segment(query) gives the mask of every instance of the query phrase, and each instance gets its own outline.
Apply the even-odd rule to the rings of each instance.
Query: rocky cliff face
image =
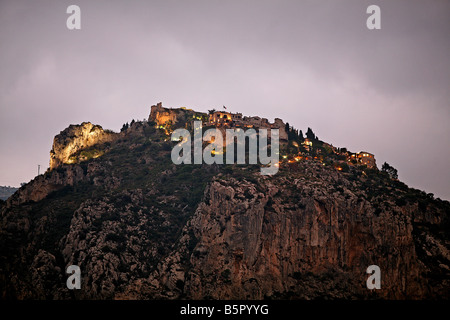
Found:
[[[52,192],[57,190],[66,185],[72,185],[83,180],[85,177],[82,167],[77,166],[65,167],[57,171],[52,171],[45,175],[39,175],[29,183],[21,188],[7,200],[7,206],[10,207],[19,205],[31,201],[36,202],[41,200],[48,196]]]
[[[448,299],[450,284],[449,224],[450,204],[407,186],[374,169],[354,165],[339,172],[331,162],[310,161],[286,162],[275,176],[261,176],[258,166],[173,165],[170,159],[171,144],[164,130],[157,129],[150,123],[138,122],[109,142],[108,152],[73,164],[63,164],[69,153],[62,143],[64,135],[71,148],[82,148],[86,129],[79,127],[68,128],[57,139],[57,167],[38,177],[15,193],[6,203],[0,203],[0,285],[2,298],[74,299],[211,299],[372,299]],[[74,291],[68,290],[65,285],[67,265],[79,264],[82,274],[82,289]],[[366,268],[373,263],[381,268],[382,290],[366,289]]]
[[[412,299],[449,297],[449,238],[417,232],[421,227],[433,225],[444,229],[448,224],[448,207],[443,212],[432,207],[423,213],[416,204],[398,206],[385,197],[386,205],[379,213],[356,183],[351,183],[339,174],[325,169],[320,165],[311,164],[304,167],[302,173],[295,173],[294,177],[258,178],[257,182],[239,181],[233,178],[217,177],[205,192],[204,200],[184,229],[177,248],[160,264],[158,269],[148,280],[140,281],[130,288],[125,294],[140,298],[155,296],[163,298],[186,297],[196,299],[256,299],[297,298],[301,299],[330,298],[357,298]],[[371,291],[366,288],[366,268],[374,263],[382,269],[382,290]],[[430,268],[437,268],[442,281],[438,282],[423,275],[432,273]],[[431,267],[426,261],[431,255],[441,262]],[[427,247],[433,247],[424,257],[421,252]]]
[[[85,148],[98,144],[110,141],[112,141],[114,137],[114,133],[104,131],[102,127],[98,125],[94,125],[89,122],[84,122],[80,125],[71,125],[56,136],[55,136],[52,149],[50,152],[50,170],[53,169],[62,164],[73,163],[70,158],[73,155],[77,152]]]

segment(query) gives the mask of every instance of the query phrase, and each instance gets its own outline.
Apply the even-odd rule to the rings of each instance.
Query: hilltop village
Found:
[[[313,161],[328,165],[334,166],[336,170],[346,172],[352,166],[363,166],[370,168],[377,169],[375,155],[366,151],[352,152],[344,148],[339,148],[321,140],[314,133],[310,127],[304,135],[301,130],[297,130],[281,119],[275,118],[273,123],[264,118],[256,116],[244,116],[240,113],[234,113],[223,111],[209,110],[208,113],[199,112],[186,108],[164,108],[161,103],[152,106],[149,117],[143,121],[134,121],[124,124],[119,133],[104,129],[100,126],[85,122],[79,125],[71,125],[55,137],[50,155],[49,171],[65,164],[73,164],[100,157],[106,152],[111,144],[131,134],[141,135],[145,127],[158,130],[165,136],[166,148],[170,150],[172,146],[168,141],[171,134],[175,129],[182,128],[193,130],[194,121],[201,121],[203,129],[218,128],[225,137],[227,129],[239,128],[246,129],[267,129],[269,145],[271,138],[271,129],[279,129],[279,136],[280,150],[278,167],[292,167],[295,171],[295,163],[302,161]]]
[[[364,165],[368,168],[376,168],[376,161],[374,155],[366,151],[362,151],[355,153],[349,151],[345,148],[337,148],[319,139],[309,127],[305,137],[300,129],[300,132],[281,119],[275,118],[273,123],[269,122],[268,119],[255,116],[243,116],[242,113],[234,113],[223,111],[209,110],[209,114],[193,111],[195,110],[184,108],[166,108],[162,106],[162,102],[152,106],[148,122],[154,122],[158,128],[165,130],[166,134],[170,134],[175,129],[181,126],[189,127],[190,120],[202,121],[203,127],[216,127],[223,130],[230,128],[244,128],[267,129],[270,137],[270,129],[279,129],[280,143],[282,147],[280,161],[280,166],[289,165],[302,160],[308,160],[321,162],[324,164],[333,164],[339,172],[348,170],[348,166],[357,165]]]

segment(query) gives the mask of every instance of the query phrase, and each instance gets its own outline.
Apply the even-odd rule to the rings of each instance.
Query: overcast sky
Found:
[[[53,137],[69,125],[89,121],[117,132],[127,120],[147,118],[152,104],[162,101],[165,107],[189,107],[200,111],[227,106],[229,111],[265,117],[271,121],[277,116],[304,132],[310,126],[320,139],[355,152],[364,150],[375,154],[379,169],[385,161],[398,169],[400,179],[411,186],[450,200],[450,1],[360,1],[261,1],[240,0],[236,1],[166,1],[42,1],[6,1],[0,0],[0,185],[16,186],[35,177],[39,163],[42,173],[48,166]],[[373,3],[381,7],[381,30],[368,30],[366,8]],[[66,9],[71,3],[81,7],[81,30],[68,30]]]

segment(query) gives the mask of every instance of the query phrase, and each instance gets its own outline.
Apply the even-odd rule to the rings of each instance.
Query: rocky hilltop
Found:
[[[50,170],[19,189],[6,203],[0,203],[1,216],[0,231],[0,286],[3,298],[26,299],[349,299],[448,299],[450,274],[449,231],[450,204],[422,191],[410,188],[385,171],[359,162],[345,148],[336,148],[320,140],[310,130],[307,137],[285,124],[286,141],[280,151],[280,169],[275,176],[261,176],[258,165],[173,165],[169,155],[174,144],[169,138],[170,132],[178,127],[192,129],[191,123],[194,119],[209,121],[208,115],[187,109],[165,109],[160,105],[153,107],[148,122],[133,122],[119,133],[109,133],[98,127],[94,130],[96,138],[90,141],[87,133],[97,127],[86,123],[79,126],[71,126],[56,137],[51,156],[54,160]],[[82,275],[82,290],[67,290],[65,269],[72,264],[80,266]],[[367,267],[373,264],[380,266],[382,279],[381,290],[366,289]]]
[[[114,134],[110,131],[104,131],[102,127],[98,125],[94,125],[89,122],[84,122],[80,125],[70,125],[69,127],[62,131],[54,138],[52,150],[50,152],[50,170],[64,163],[72,163],[76,161],[71,157],[79,151],[97,144],[108,142],[114,139]]]

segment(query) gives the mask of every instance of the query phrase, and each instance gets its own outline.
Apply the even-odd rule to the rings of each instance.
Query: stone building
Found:
[[[312,142],[309,138],[305,138],[303,142],[302,143],[302,144],[307,151],[311,151],[310,150],[312,147]]]
[[[268,119],[257,116],[247,117],[249,116],[242,116],[242,113],[233,113],[220,111],[216,111],[209,115],[209,124],[219,126],[240,127],[245,128],[268,129],[268,137],[271,137],[271,129],[279,129],[279,137],[282,142],[289,140],[285,129],[285,124],[280,118],[275,118],[274,123],[270,123]]]
[[[354,160],[359,164],[365,165],[369,168],[371,168],[376,167],[376,163],[375,156],[369,152],[361,151],[362,152],[355,153],[351,153],[348,157],[348,161],[350,161]]]
[[[275,118],[274,123],[270,123],[266,118],[261,118],[257,116],[250,117],[244,116],[243,118],[242,113],[233,113],[222,111],[216,111],[210,114],[209,113],[208,121],[203,123],[203,125],[211,125],[216,126],[222,129],[231,128],[245,128],[268,129],[268,137],[271,137],[271,129],[279,129],[279,137],[281,142],[285,142],[289,139],[285,128],[285,124],[280,118]],[[157,125],[175,124],[179,120],[185,118],[186,113],[194,113],[194,111],[183,108],[176,109],[164,108],[161,102],[156,105],[152,105],[149,120],[150,121],[155,121]]]
[[[232,114],[227,112],[215,111],[215,112],[210,114],[209,117],[209,124],[214,125],[231,125],[234,117],[235,119],[236,117],[236,116]]]
[[[153,105],[151,108],[151,112],[148,120],[150,121],[154,121],[159,125],[168,124],[166,123],[171,123],[173,124],[177,122],[177,113],[174,109],[170,109],[162,107],[162,103],[160,102],[156,104],[158,105]],[[184,110],[179,109],[183,112],[184,114]]]

